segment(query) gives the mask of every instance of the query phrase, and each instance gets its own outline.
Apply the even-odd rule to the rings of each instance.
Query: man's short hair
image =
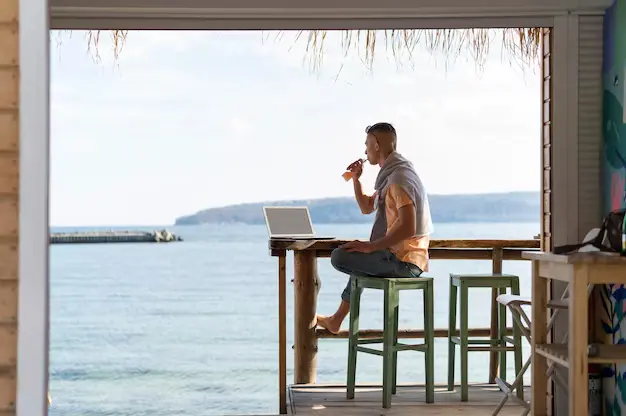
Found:
[[[372,133],[373,134],[377,132],[382,132],[391,133],[395,136],[397,136],[396,131],[392,124],[384,122],[380,122],[373,125],[367,126],[365,130],[366,133],[368,134]]]
[[[392,147],[395,151],[397,142],[397,136],[396,131],[392,124],[385,122],[380,122],[373,125],[367,126],[365,130],[366,134],[372,134],[378,139],[376,133],[391,133],[393,137],[392,142]]]

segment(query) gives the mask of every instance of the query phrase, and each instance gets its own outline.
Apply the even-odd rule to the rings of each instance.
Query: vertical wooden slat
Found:
[[[551,51],[552,47],[551,28],[544,28],[542,34],[542,80],[541,93],[542,113],[541,152],[541,160],[542,178],[541,187],[542,191],[541,206],[541,249],[549,252],[552,248],[552,222],[551,203],[552,177],[551,173],[552,161],[552,131],[551,127],[552,119],[552,78]]]
[[[17,386],[16,374],[17,350],[18,262],[17,238],[18,234],[19,139],[19,63],[18,0],[1,0],[0,5],[0,413],[4,415],[15,415],[15,406]]]
[[[551,173],[553,157],[552,136],[552,66],[552,47],[553,41],[551,28],[544,28],[542,32],[542,83],[541,90],[542,110],[541,157],[542,181],[541,188],[542,192],[541,205],[541,250],[550,252],[553,248],[552,183],[552,177]],[[553,408],[554,386],[552,380],[548,379],[545,399],[540,399],[539,407],[547,410],[550,415]],[[548,287],[548,298],[552,298],[552,291],[551,282],[544,282]],[[552,343],[552,334],[547,334],[546,340]],[[553,314],[550,310],[548,320]],[[539,371],[544,371],[542,366]],[[536,272],[535,267],[532,272]],[[533,332],[533,342],[535,335]]]

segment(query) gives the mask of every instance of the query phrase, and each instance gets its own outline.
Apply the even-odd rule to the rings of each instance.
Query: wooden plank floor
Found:
[[[458,386],[455,391],[449,392],[446,386],[436,386],[435,397],[435,403],[429,404],[425,403],[424,386],[398,386],[398,390],[392,401],[392,407],[388,409],[382,409],[382,388],[378,386],[358,386],[354,400],[345,399],[346,386],[332,385],[306,385],[290,386],[289,390],[290,410],[292,414],[307,416],[393,416],[417,415],[423,416],[446,415],[452,416],[457,415],[470,416],[491,415],[502,398],[503,394],[496,385],[480,384],[470,385],[469,394],[469,402],[460,402],[460,392]],[[522,412],[523,408],[509,399],[498,416],[519,416]],[[525,392],[526,399],[530,393],[528,387]]]

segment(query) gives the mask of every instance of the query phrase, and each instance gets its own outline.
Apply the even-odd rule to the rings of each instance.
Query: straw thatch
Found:
[[[456,29],[420,30],[412,29],[375,31],[377,30],[341,30],[341,46],[345,54],[355,49],[363,55],[364,63],[372,69],[375,55],[379,53],[381,40],[386,53],[391,53],[398,63],[405,61],[414,63],[413,51],[422,44],[432,53],[441,52],[448,61],[454,61],[462,53],[469,53],[478,67],[482,67],[486,60],[494,34],[502,36],[502,47],[512,60],[524,66],[536,64],[541,40],[541,28],[511,28],[498,30],[482,29]],[[323,62],[325,47],[329,32],[324,30],[299,31],[296,39],[306,39],[306,57],[314,69],[319,69]],[[113,30],[109,32],[113,42],[113,53],[116,60],[127,40],[128,30]],[[96,59],[100,58],[99,42],[100,44],[101,31],[90,31],[87,38],[88,48]]]
[[[482,68],[488,55],[495,36],[502,36],[501,43],[504,50],[512,60],[523,66],[531,65],[537,62],[541,39],[541,28],[518,28],[495,30],[486,29],[394,30],[377,31],[373,30],[341,31],[341,46],[345,54],[354,49],[358,50],[363,57],[363,62],[372,69],[375,55],[380,53],[381,47],[399,63],[407,62],[415,65],[414,52],[418,46],[423,46],[431,53],[441,53],[446,59],[446,64],[453,61],[462,54],[469,54],[479,68]],[[307,57],[312,66],[317,69],[322,65],[328,31],[300,31],[298,38],[306,37],[306,49]]]
[[[112,30],[108,33],[110,33],[113,44],[113,49],[114,58],[117,60],[123,48],[127,38],[128,30]],[[88,51],[92,52],[94,58],[99,59],[100,57],[100,52],[99,48],[101,32],[100,30],[96,31],[88,31],[87,36],[87,45]]]

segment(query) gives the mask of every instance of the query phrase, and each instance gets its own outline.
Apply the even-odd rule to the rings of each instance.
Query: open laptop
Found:
[[[331,240],[335,237],[323,237],[315,235],[308,207],[304,206],[291,206],[287,207],[273,206],[265,206],[263,209],[266,224],[270,238],[279,238],[299,240]]]

